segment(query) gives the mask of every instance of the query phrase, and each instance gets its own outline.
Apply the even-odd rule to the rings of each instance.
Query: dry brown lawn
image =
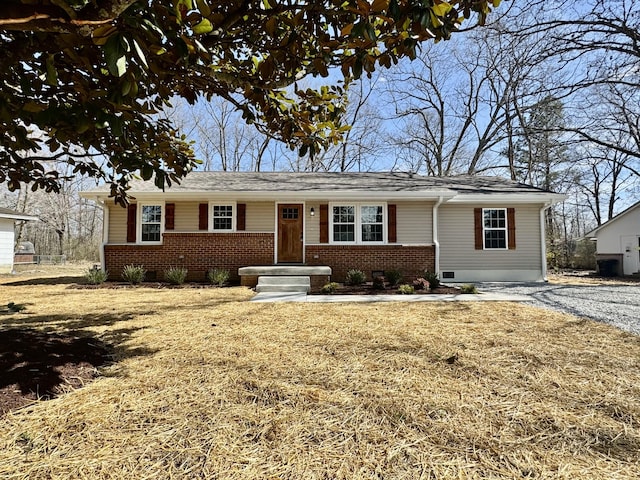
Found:
[[[103,369],[98,380],[50,401],[41,401],[0,418],[0,478],[7,479],[463,479],[517,478],[554,479],[640,479],[640,337],[591,321],[511,303],[268,304],[247,302],[253,293],[245,289],[158,289],[146,288],[81,290],[19,276],[0,279],[0,305],[12,302],[28,304],[24,312],[0,316],[0,328],[23,328],[92,336],[114,346],[115,363]]]

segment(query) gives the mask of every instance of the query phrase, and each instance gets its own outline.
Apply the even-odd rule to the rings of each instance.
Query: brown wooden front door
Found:
[[[277,259],[278,263],[303,263],[303,220],[304,210],[302,204],[278,204],[278,252]]]

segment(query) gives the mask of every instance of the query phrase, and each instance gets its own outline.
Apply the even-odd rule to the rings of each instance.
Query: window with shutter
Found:
[[[330,204],[329,219],[329,234],[330,243],[341,244],[372,244],[376,243],[380,244],[386,242],[386,225],[387,209],[385,204],[356,203],[350,204],[336,204]]]
[[[475,249],[496,250],[504,250],[508,249],[512,250],[516,248],[515,217],[515,208],[474,208],[474,227]]]

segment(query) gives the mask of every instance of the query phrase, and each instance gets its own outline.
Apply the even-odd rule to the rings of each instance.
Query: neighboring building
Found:
[[[0,208],[0,273],[10,273],[13,271],[15,236],[15,221],[26,221],[37,220],[37,217],[31,216],[6,208]]]
[[[620,275],[630,275],[640,272],[640,202],[638,202],[584,236],[597,241],[596,258],[600,271],[605,264],[609,270]]]
[[[471,176],[447,177],[428,177],[399,173],[308,173],[192,172],[181,183],[161,192],[150,182],[133,182],[129,191],[132,203],[126,208],[115,205],[106,187],[80,193],[83,197],[100,202],[104,210],[104,239],[102,263],[112,278],[118,278],[124,265],[140,264],[159,277],[170,266],[188,267],[190,279],[204,279],[205,271],[214,267],[228,268],[235,280],[240,267],[270,265],[330,266],[333,280],[342,281],[350,268],[362,269],[370,278],[371,273],[399,269],[408,277],[417,276],[426,270],[439,272],[444,282],[505,281],[542,281],[546,274],[544,210],[564,196],[503,179]]]

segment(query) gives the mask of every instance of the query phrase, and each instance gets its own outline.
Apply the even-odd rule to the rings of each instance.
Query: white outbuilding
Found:
[[[17,211],[5,208],[0,208],[0,273],[11,273],[13,269],[14,256],[15,234],[15,221],[28,221],[37,220],[37,217],[26,215]]]
[[[640,273],[640,201],[590,232],[586,236],[597,241],[596,256],[600,273],[607,273],[603,270],[609,271],[613,274],[628,275]]]

